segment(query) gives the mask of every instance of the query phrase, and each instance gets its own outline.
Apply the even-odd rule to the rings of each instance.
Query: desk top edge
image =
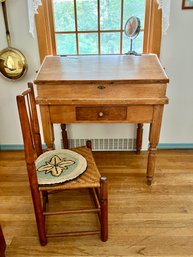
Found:
[[[35,81],[34,79],[34,84],[38,85],[42,85],[46,84],[47,85],[70,84],[96,84],[100,83],[101,84],[113,84],[117,83],[122,84],[167,84],[169,83],[169,79],[163,79],[155,80],[157,79],[147,80],[144,79],[140,80],[130,80],[132,79],[126,80],[80,80],[82,81],[78,80],[40,80],[36,79]]]
[[[152,83],[168,83],[169,79],[166,74],[157,56],[153,54],[147,54],[139,56],[117,55],[102,55],[94,56],[96,55],[82,56],[68,56],[64,57],[56,56],[46,56],[43,62],[40,67],[39,71],[34,81],[35,84],[57,84],[61,83],[63,84],[72,82],[73,83],[95,83],[99,82],[114,83],[134,83],[132,84],[141,83]]]

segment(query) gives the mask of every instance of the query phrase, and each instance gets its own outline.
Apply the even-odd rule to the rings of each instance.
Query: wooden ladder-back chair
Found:
[[[100,175],[94,160],[91,149],[87,147],[81,147],[70,150],[64,150],[66,149],[48,151],[43,153],[40,133],[37,112],[33,87],[33,83],[28,83],[28,89],[20,95],[17,96],[17,102],[21,126],[23,138],[25,154],[25,157],[31,192],[36,220],[40,242],[43,246],[47,244],[47,239],[48,237],[84,235],[101,234],[101,240],[105,242],[108,238],[108,191],[107,178]],[[45,221],[47,216],[54,215],[69,214],[92,213],[97,212],[99,219],[100,229],[91,230],[56,233],[50,234],[46,232]],[[94,201],[94,207],[85,209],[81,208],[73,210],[47,211],[48,195],[57,192],[67,190],[72,190],[88,189],[92,194]],[[64,166],[64,159],[60,159],[60,165],[62,161],[62,168],[58,166],[54,166],[57,160],[56,152],[62,154],[66,154],[66,151],[79,156],[80,160],[84,159],[87,166],[83,169],[85,170],[81,175],[66,182],[60,183],[53,182],[49,185],[49,178],[47,184],[41,181],[40,174],[45,174],[49,173],[52,175],[49,169],[48,165],[52,165],[51,171],[56,172],[63,172],[63,168],[67,170],[66,166]],[[40,161],[46,164],[37,169],[39,159]],[[43,168],[43,172],[38,172]],[[49,164],[46,158],[50,160]]]

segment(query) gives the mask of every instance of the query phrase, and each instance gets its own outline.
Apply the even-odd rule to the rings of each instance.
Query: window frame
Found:
[[[42,0],[42,4],[38,9],[38,14],[35,15],[38,44],[39,48],[40,59],[41,63],[46,55],[56,55],[56,49],[53,19],[53,13],[51,1]],[[157,0],[146,0],[145,13],[144,30],[143,49],[143,53],[156,53],[159,58],[160,53],[161,37],[161,26],[162,12],[158,7]]]

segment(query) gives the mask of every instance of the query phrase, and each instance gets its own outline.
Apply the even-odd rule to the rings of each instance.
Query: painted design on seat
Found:
[[[60,149],[56,150],[46,151],[37,158],[35,162],[38,182],[39,185],[53,185],[59,183],[63,183],[74,179],[81,175],[86,170],[87,166],[87,162],[85,158],[81,155],[77,153],[74,151],[67,149]]]
[[[49,163],[48,161],[44,162],[47,164],[41,166],[36,170],[40,172],[45,172],[45,174],[49,173],[50,172],[52,176],[53,176],[57,177],[61,175],[63,171],[68,169],[68,166],[70,166],[74,164],[76,162],[71,160],[65,160],[63,157],[63,159],[56,155],[55,155],[50,159]]]

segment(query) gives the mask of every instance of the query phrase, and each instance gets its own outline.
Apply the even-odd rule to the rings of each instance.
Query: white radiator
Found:
[[[108,151],[106,150],[115,151],[120,151],[131,150],[135,150],[136,148],[136,139],[130,138],[111,138],[109,139],[70,139],[68,140],[69,146],[69,148],[77,147],[85,145],[87,140],[91,140],[92,144],[92,149],[96,151]]]

